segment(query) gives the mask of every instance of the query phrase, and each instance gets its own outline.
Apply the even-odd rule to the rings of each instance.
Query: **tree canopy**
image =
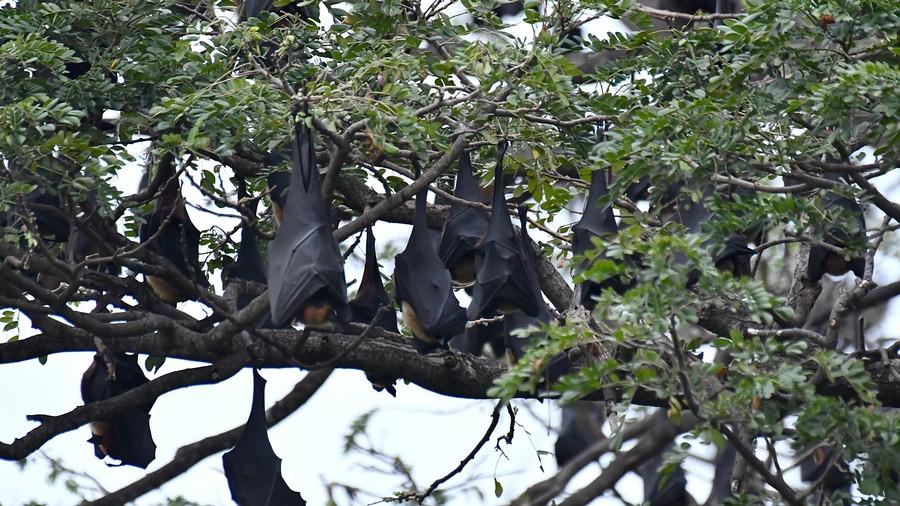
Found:
[[[567,406],[559,441],[576,436],[575,449],[552,476],[511,498],[496,490],[499,502],[515,504],[585,504],[605,494],[630,470],[642,475],[650,504],[689,504],[681,464],[692,445],[715,444],[717,476],[708,503],[899,502],[900,346],[888,306],[900,289],[896,266],[900,195],[895,189],[900,141],[899,12],[891,1],[632,2],[618,1],[527,2],[518,8],[491,2],[349,2],[112,1],[94,2],[24,0],[0,8],[0,227],[0,319],[5,325],[0,364],[22,362],[74,351],[97,352],[83,405],[61,415],[33,415],[38,425],[26,434],[3,434],[0,458],[23,460],[60,433],[135,411],[146,414],[156,399],[175,389],[221,382],[244,368],[299,368],[310,372],[267,413],[270,426],[299,410],[336,369],[362,369],[374,384],[403,396],[403,380],[444,396],[493,400],[495,407],[488,432],[450,479],[490,440],[499,418],[521,399],[537,398]],[[291,207],[275,218],[283,188],[276,182],[299,164],[320,177],[321,206],[309,195],[344,256],[363,255],[369,225],[414,222],[414,196],[430,194],[425,221],[437,238],[449,217],[465,209],[488,217],[493,170],[505,149],[499,183],[513,223],[527,217],[509,241],[528,278],[517,280],[551,303],[510,334],[525,313],[479,314],[467,333],[500,326],[497,343],[422,347],[407,323],[391,328],[403,304],[380,298],[367,318],[332,317],[331,325],[271,325],[269,292],[242,262],[290,228]],[[235,447],[241,427],[184,448],[179,457],[93,504],[121,504],[154,489],[207,456]],[[130,377],[134,355],[151,380],[136,380],[122,391],[91,391],[99,374]],[[430,489],[378,491],[392,501],[447,501],[441,476]],[[573,475],[604,455],[612,456],[596,479],[574,492],[563,492]],[[454,184],[468,162],[479,190],[454,195]],[[620,20],[629,32],[592,33],[600,18]],[[97,439],[97,453],[145,468]],[[167,357],[208,364],[167,373]],[[378,278],[391,293],[401,283],[384,268]],[[785,478],[789,467],[803,463],[803,481]],[[498,7],[520,13],[514,32]],[[436,272],[423,264],[405,267],[419,276]],[[512,365],[502,356],[505,347],[517,355]],[[523,335],[540,337],[519,350]],[[662,408],[646,417],[640,405]],[[139,189],[123,183],[145,178]],[[27,325],[35,335],[18,338]]]

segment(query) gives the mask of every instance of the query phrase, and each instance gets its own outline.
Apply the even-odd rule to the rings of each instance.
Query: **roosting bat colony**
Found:
[[[320,162],[337,143],[314,133],[315,113],[297,106],[284,123],[292,141],[258,158],[257,168],[229,179],[236,189],[222,206],[240,212],[240,240],[222,270],[225,286],[242,286],[231,308],[234,315],[265,299],[270,311],[240,329],[248,340],[260,338],[263,330],[303,329],[303,333],[339,333],[356,324],[391,335],[403,334],[414,357],[445,353],[492,357],[514,366],[531,363],[527,350],[547,342],[554,325],[566,321],[565,311],[558,312],[545,300],[547,277],[538,273],[542,262],[548,264],[536,242],[536,213],[524,205],[528,197],[508,196],[507,190],[520,175],[507,166],[529,148],[506,139],[468,144],[450,170],[456,176],[449,205],[438,207],[443,191],[436,182],[404,197],[414,204],[412,230],[391,274],[380,270],[371,219],[356,241],[365,233],[365,264],[359,284],[345,279],[345,251],[356,247],[338,241],[333,234],[343,220]],[[576,184],[588,189],[576,197],[584,200],[579,220],[570,227],[572,261],[569,265],[577,281],[571,307],[593,310],[608,296],[624,296],[642,282],[637,273],[649,262],[639,254],[618,255],[599,246],[615,244],[641,203],[648,227],[670,227],[684,234],[707,234],[701,248],[712,264],[701,268],[681,250],[670,254],[671,264],[692,269],[680,287],[695,287],[717,269],[729,279],[755,276],[751,261],[763,239],[765,224],[750,222],[726,235],[708,235],[719,217],[717,207],[740,199],[745,190],[711,181],[676,179],[660,182],[618,180],[604,167]],[[188,164],[176,150],[153,145],[131,212],[138,227],[133,262],[92,266],[123,281],[122,265],[143,276],[127,276],[130,291],[139,291],[163,314],[185,301],[210,301],[210,267],[201,260],[201,232],[191,220],[180,182]],[[255,368],[249,418],[237,444],[222,457],[232,497],[240,505],[306,504],[300,493],[290,489],[281,475],[281,461],[268,439],[265,406],[265,381]],[[76,208],[86,223],[95,219],[93,196],[82,202],[60,202],[59,197],[39,188],[27,194],[20,205],[0,214],[0,226],[34,231],[47,243],[66,243],[64,262],[79,263],[98,254],[106,238],[72,226],[63,214]],[[820,195],[826,213],[838,217],[829,226],[807,232],[812,236],[806,279],[814,284],[826,275],[863,274],[865,258],[844,256],[844,248],[866,242],[864,211],[856,200],[831,190]],[[144,469],[155,459],[156,447],[150,427],[151,401],[114,414],[93,417],[89,441],[97,458]],[[100,345],[80,383],[85,405],[112,399],[149,383],[134,354],[114,353]],[[599,406],[579,415],[565,409],[555,457],[562,467],[598,437],[590,431],[610,414]],[[657,505],[685,503],[685,476],[682,468],[662,478],[652,461],[639,471],[645,480],[645,500]],[[574,367],[565,351],[530,365],[545,390]],[[22,268],[22,292],[35,285],[47,290],[66,289],[60,279],[44,268],[39,275]],[[397,397],[399,377],[366,372],[373,389]],[[412,156],[392,160],[420,179],[434,161],[434,145],[431,160]],[[275,8],[272,1],[245,1],[245,19]],[[308,17],[304,7],[288,2],[282,12]],[[447,208],[439,236],[432,214]],[[848,182],[827,171],[822,177],[842,185]],[[819,467],[806,473],[814,481],[825,471]],[[33,249],[35,263],[49,252]],[[521,10],[523,5],[515,1],[504,7]],[[348,287],[357,285],[354,298],[348,297]],[[428,204],[428,192],[436,194],[435,204]],[[467,308],[459,302],[471,298]]]

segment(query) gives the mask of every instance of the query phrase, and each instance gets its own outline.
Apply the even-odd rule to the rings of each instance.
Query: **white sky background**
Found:
[[[377,463],[359,454],[343,455],[344,438],[356,417],[378,408],[368,427],[373,445],[387,453],[399,455],[411,468],[421,490],[453,469],[470,451],[487,428],[494,402],[448,398],[401,382],[396,399],[373,390],[361,371],[338,369],[308,403],[268,433],[276,452],[283,460],[283,476],[290,487],[300,492],[310,505],[326,504],[325,482],[339,482],[375,494],[366,504],[400,489],[401,479],[368,471],[363,466]],[[444,489],[475,484],[486,494],[483,501],[476,496],[451,494],[451,504],[501,504],[509,502],[531,484],[551,476],[557,470],[553,456],[542,456],[544,472],[540,470],[536,450],[552,452],[556,433],[548,433],[545,424],[558,425],[560,416],[554,402],[516,401],[512,404],[520,407],[514,444],[502,447],[507,459],[493,449],[495,440],[509,428],[505,413],[492,439],[462,473],[444,485]],[[245,423],[249,412],[252,380],[250,370],[246,370],[217,385],[192,387],[166,394],[157,400],[151,413],[151,426],[157,446],[157,456],[146,472],[153,471],[173,459],[176,448]],[[0,437],[6,444],[38,425],[25,420],[25,414],[62,414],[81,404],[80,379],[91,360],[92,353],[53,354],[45,366],[33,361],[0,365]],[[110,468],[94,457],[88,425],[54,438],[41,449],[50,456],[100,481],[111,492],[144,476],[145,471],[129,466]],[[54,505],[78,502],[61,481],[48,485],[49,465],[34,457],[21,473],[17,464],[0,460],[0,505],[11,506],[35,500]],[[158,504],[178,495],[205,504],[233,504],[222,469],[221,452],[197,464],[185,474],[137,500],[140,505]],[[306,373],[295,369],[263,370],[267,382],[267,408],[288,392]],[[706,496],[712,477],[712,466],[689,460],[688,489],[701,502]],[[409,232],[408,225],[379,225],[376,229],[379,251],[392,241],[396,251],[402,250]],[[876,258],[876,281],[887,282],[897,279],[896,244],[886,244],[894,258]],[[631,473],[619,483],[618,492],[631,502],[641,501],[642,481]],[[192,218],[202,231],[214,223],[229,231],[235,224],[189,208]],[[896,202],[900,197],[900,175],[893,174],[874,181]],[[361,278],[363,243],[346,267],[348,281]],[[869,333],[870,339],[898,328],[896,301],[879,331]],[[587,467],[568,487],[573,490],[595,478],[600,469],[595,463]],[[597,21],[588,25],[594,35],[621,29],[620,23]],[[127,193],[136,189],[141,170],[135,167],[119,185]],[[160,373],[203,365],[169,358]],[[531,40],[531,27],[520,25],[508,30],[513,37]],[[188,201],[197,202],[203,199],[192,186],[182,185]],[[493,477],[497,476],[505,491],[500,500],[493,497]],[[392,259],[381,262],[382,273],[393,272]],[[599,498],[591,504],[621,504],[619,500]],[[341,491],[334,496],[340,505],[350,503]],[[562,213],[557,225],[576,219]],[[24,336],[31,332],[26,320],[20,328]],[[458,5],[447,11],[448,15],[463,11]],[[870,228],[881,219],[869,216]],[[178,308],[184,309],[197,304],[183,302]],[[538,230],[529,231],[537,239],[543,238]],[[12,335],[0,334],[4,342]],[[218,285],[218,275],[209,278]]]

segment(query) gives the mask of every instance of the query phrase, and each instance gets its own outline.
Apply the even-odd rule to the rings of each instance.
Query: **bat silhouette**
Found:
[[[476,245],[480,242],[488,227],[488,214],[481,210],[458,203],[453,203],[443,229],[438,250],[441,259],[449,270],[455,283],[467,286],[475,281],[475,267]],[[476,184],[472,171],[469,154],[465,151],[460,157],[458,171],[454,191],[454,196],[468,201],[486,203],[490,202]]]
[[[94,453],[97,458],[102,459],[108,456],[121,462],[117,465],[131,465],[144,469],[154,460],[156,446],[153,440],[149,424],[149,412],[155,399],[143,406],[135,407],[109,418],[91,421],[92,436],[88,441],[94,445]],[[82,378],[81,393],[85,404],[106,400],[112,398],[149,382],[137,364],[137,355],[116,354],[112,360],[116,379],[111,378],[107,366],[100,354],[96,354]]]
[[[413,228],[405,250],[395,257],[395,285],[396,299],[401,308],[404,322],[415,338],[414,343],[418,351],[425,353],[438,347],[445,346],[452,337],[463,332],[466,320],[465,310],[461,308],[453,292],[451,276],[438,255],[426,222],[427,187],[419,191],[415,198],[415,216]],[[413,159],[416,177],[420,175],[421,169],[417,161]]]
[[[599,430],[605,419],[605,409],[598,404],[583,401],[562,408],[562,414],[559,433],[555,445],[555,457],[559,467],[563,466],[603,436]],[[597,426],[593,429],[591,425]]]
[[[241,229],[241,240],[238,246],[237,258],[232,267],[233,275],[238,278],[263,284],[267,284],[267,279],[263,262],[260,253],[258,238],[248,223],[242,220]],[[249,197],[243,177],[237,176],[237,193],[238,199],[243,201]],[[249,212],[255,217],[258,200],[252,200],[245,204]]]
[[[306,504],[300,493],[290,489],[283,479],[281,471],[281,459],[275,454],[268,437],[265,410],[265,379],[254,369],[253,397],[250,414],[242,435],[233,449],[223,455],[223,466],[233,500],[240,506],[259,506],[290,505],[301,506]]]
[[[721,247],[713,251],[713,262],[718,269],[725,272],[729,272],[736,276],[751,276],[750,257],[756,252],[748,246],[745,238],[741,233],[733,232]],[[707,186],[699,200],[695,203],[686,195],[681,195],[676,198],[676,205],[673,220],[683,225],[689,233],[701,233],[703,224],[709,222],[714,219],[714,214],[707,209],[705,202],[712,198],[714,191],[714,186]],[[699,279],[700,274],[699,270],[693,270],[688,274],[687,287],[695,284]],[[673,259],[676,264],[683,265],[687,263],[687,258],[682,252],[675,252]],[[711,249],[715,247],[714,239],[707,239],[702,244],[703,248]],[[681,188],[677,185],[670,189],[670,194],[678,192]]]
[[[37,232],[43,239],[58,242],[65,242],[69,241],[71,227],[68,221],[53,212],[53,208],[61,212],[61,204],[58,195],[53,195],[38,190],[34,190],[25,197],[25,207],[33,214]]]
[[[260,253],[260,248],[257,236],[248,223],[242,221],[241,230],[241,240],[238,247],[237,257],[234,263],[228,268],[228,276],[244,280],[263,284],[267,284],[265,269]],[[272,323],[270,314],[266,314],[257,322],[257,328],[265,329],[286,328],[291,328],[289,323],[277,327]],[[246,189],[246,181],[238,175],[237,179],[238,199],[243,200],[249,196]],[[254,298],[251,294],[241,293],[238,297],[236,304],[238,310],[245,308]],[[256,215],[258,200],[252,200],[245,204],[252,215]]]
[[[150,248],[173,264],[181,275],[188,279],[192,279],[197,285],[206,288],[210,286],[201,269],[199,261],[199,252],[200,232],[194,225],[188,216],[174,167],[174,155],[167,152],[160,159],[157,177],[163,184],[162,190],[146,223],[141,225],[139,235],[142,244],[152,240]],[[167,281],[157,276],[147,275],[146,280],[156,295],[162,300],[171,304],[188,299],[189,295],[178,289]]]
[[[607,238],[618,233],[618,227],[613,213],[612,200],[601,207],[598,202],[609,194],[605,171],[597,170],[592,172],[590,187],[581,220],[573,228],[572,250],[576,256],[584,256],[586,252],[596,249],[591,239],[595,238]],[[619,294],[625,293],[632,284],[625,284],[619,276],[614,276],[599,282],[588,280],[582,283],[580,304],[593,311],[596,303],[593,297],[599,295],[605,288],[611,288]],[[594,261],[586,259],[576,266],[576,273],[580,273],[590,268]],[[601,253],[598,258],[606,258],[605,254]]]
[[[270,191],[269,195],[276,220],[279,224],[283,221],[284,208],[286,204],[288,191],[291,177],[290,173],[282,171],[273,171],[267,178],[267,183]],[[264,162],[267,166],[276,167],[280,165],[282,159],[277,155],[270,153],[266,155]]]
[[[521,231],[520,242],[520,255],[524,269],[525,281],[532,297],[538,301],[538,313],[534,316],[529,315],[522,310],[517,310],[505,314],[503,322],[505,333],[505,342],[508,360],[512,364],[516,364],[524,354],[524,349],[531,340],[538,339],[546,339],[546,333],[532,334],[530,339],[514,336],[512,331],[533,326],[539,327],[543,324],[549,323],[553,317],[543,299],[536,269],[536,265],[527,230],[527,212],[525,207],[518,207]]]
[[[483,317],[495,311],[507,313],[520,309],[530,316],[537,316],[540,310],[539,303],[529,283],[529,276],[526,271],[521,254],[521,247],[514,230],[507,209],[503,179],[503,161],[509,142],[501,141],[498,145],[497,161],[495,169],[495,182],[492,204],[492,214],[486,234],[478,246],[476,257],[476,280],[472,294],[473,298],[467,310],[467,316],[471,320]]]
[[[351,321],[369,325],[374,319],[380,307],[392,305],[392,300],[385,290],[378,267],[374,236],[371,227],[367,227],[367,238],[365,264],[362,279],[356,295],[350,302]],[[386,390],[390,395],[396,397],[395,378],[377,375],[366,372],[366,376],[376,391]],[[381,317],[377,326],[394,333],[399,333],[396,312],[390,311]]]
[[[272,323],[278,326],[296,319],[309,326],[320,326],[331,320],[343,324],[349,322],[349,310],[342,256],[326,216],[317,167],[314,156],[314,145],[311,131],[299,121],[295,125],[295,135],[293,142],[291,183],[284,210],[284,217],[276,236],[268,245],[268,276]]]
[[[820,239],[825,243],[838,248],[844,248],[851,244],[862,244],[866,243],[864,214],[859,204],[848,198],[830,191],[822,197],[822,205],[824,209],[824,214],[835,221],[827,226]],[[811,244],[807,272],[807,279],[813,283],[819,281],[825,273],[839,276],[851,271],[858,277],[864,277],[865,261],[864,255],[848,258],[819,244]]]

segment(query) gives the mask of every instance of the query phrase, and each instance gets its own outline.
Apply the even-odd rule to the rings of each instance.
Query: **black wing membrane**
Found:
[[[349,310],[342,256],[337,242],[332,235],[331,226],[327,219],[315,160],[312,132],[299,121],[295,126],[295,136],[293,144],[291,181],[284,212],[284,218],[276,236],[268,245],[268,277],[272,320],[275,325],[281,325],[296,318],[308,325],[319,325],[334,318],[341,324],[349,322]]]
[[[714,264],[719,270],[732,273],[735,277],[751,275],[750,257],[755,254],[754,250],[748,247],[745,237],[741,233],[733,232],[722,245],[717,246],[711,237],[702,243],[703,247],[712,250]],[[698,202],[694,202],[686,195],[681,195],[676,199],[677,203],[672,220],[683,225],[688,232],[694,234],[701,233],[703,223],[709,222],[715,217],[706,206],[706,202],[713,197],[715,190],[713,186],[707,186]],[[699,270],[693,270],[688,275],[687,286],[695,284],[699,279],[700,274]],[[676,252],[673,259],[675,263],[682,265],[687,264],[687,259],[683,253]],[[679,191],[680,187],[675,186],[672,191]]]
[[[367,227],[367,238],[365,264],[362,279],[356,295],[350,302],[351,321],[369,325],[374,319],[381,306],[391,306],[393,302],[385,289],[378,266],[374,235],[371,227]],[[376,391],[386,390],[390,395],[396,397],[395,378],[373,374],[366,371],[366,376]],[[378,322],[377,326],[390,332],[399,333],[395,311],[387,311]]]
[[[151,249],[165,258],[175,266],[181,275],[188,279],[192,279],[197,285],[206,288],[210,286],[201,269],[199,259],[200,232],[192,222],[187,213],[174,166],[174,155],[166,152],[160,159],[157,176],[163,183],[163,188],[146,223],[141,226],[140,233],[141,243],[151,241]],[[160,299],[169,303],[174,303],[188,299],[188,294],[183,293],[164,279],[154,276],[147,276],[147,282]]]
[[[482,210],[458,203],[453,203],[443,229],[438,250],[441,259],[449,270],[454,281],[465,286],[475,281],[475,264],[476,247],[485,234],[489,222],[487,213]],[[489,200],[476,184],[472,171],[469,153],[465,152],[460,156],[458,172],[454,190],[454,196],[472,202],[488,203]]]
[[[605,171],[596,170],[592,173],[590,186],[581,221],[573,227],[573,252],[579,256],[584,256],[586,252],[594,249],[593,238],[605,238],[618,234],[618,227],[613,212],[613,204],[611,200],[603,206],[599,205],[600,200],[608,196],[609,192]],[[618,275],[599,282],[585,281],[582,285],[580,304],[589,309],[593,309],[596,303],[593,298],[607,288],[611,288],[621,295],[631,286],[624,283]],[[586,259],[576,266],[576,272],[580,273],[590,268],[594,261]],[[599,258],[606,258],[602,253]]]
[[[427,186],[417,194],[415,200],[415,218],[413,228],[405,250],[395,257],[395,280],[396,300],[400,304],[405,323],[416,338],[419,351],[426,352],[436,347],[445,345],[454,336],[464,331],[466,316],[453,292],[451,276],[438,255],[426,222]],[[417,162],[414,162],[417,178],[420,172]]]
[[[242,218],[241,233],[241,241],[238,247],[237,258],[233,267],[235,276],[243,280],[266,284],[267,280],[265,269],[260,252],[258,239],[252,228]],[[246,189],[246,183],[240,175],[237,180],[238,200],[244,200],[249,196]],[[258,201],[254,200],[247,203],[247,208],[252,215],[256,215]]]
[[[252,404],[249,418],[242,434],[234,448],[223,455],[223,464],[225,473],[233,499],[239,506],[264,506],[287,505],[301,506],[306,504],[300,493],[290,489],[283,479],[281,471],[281,460],[275,453],[268,437],[265,416],[265,381],[254,368],[254,383]]]
[[[120,465],[129,465],[145,469],[155,458],[156,445],[152,438],[149,422],[150,417],[149,412],[155,401],[151,401],[145,405],[132,408],[110,418],[91,421],[92,438],[88,441],[93,444],[96,458],[103,459],[107,456],[120,461]],[[115,379],[111,378],[106,364],[100,354],[96,354],[82,378],[81,391],[84,402],[88,404],[109,399],[149,382],[137,364],[137,355],[117,354],[113,359]]]
[[[369,226],[367,232],[366,254],[365,263],[362,279],[356,295],[350,302],[351,316],[351,321],[364,324],[368,324],[372,322],[381,306],[389,306],[393,303],[386,291],[379,270],[373,231]],[[394,333],[399,333],[395,311],[388,311],[379,321],[377,326]]]
[[[473,320],[490,314],[495,311],[506,313],[519,309],[531,316],[537,316],[539,312],[539,302],[530,286],[521,254],[521,249],[511,222],[507,209],[503,179],[503,158],[508,147],[507,141],[502,141],[498,146],[497,164],[495,170],[495,183],[492,207],[492,214],[486,235],[479,245],[476,257],[476,265],[477,271],[472,300],[467,312],[468,317]]]
[[[512,331],[533,326],[538,327],[551,321],[553,317],[543,299],[537,274],[536,265],[527,230],[527,215],[524,207],[520,207],[519,212],[521,235],[520,245],[522,262],[525,269],[526,282],[532,295],[538,302],[538,315],[530,316],[522,310],[517,310],[506,314],[503,321],[504,325],[507,353],[510,363],[516,363],[524,354],[524,349],[529,342],[535,339],[546,339],[546,333],[531,334],[531,339],[514,336]]]
[[[822,204],[826,215],[834,219],[822,235],[822,241],[829,245],[840,248],[845,248],[853,244],[858,245],[866,243],[865,218],[861,206],[853,200],[833,192],[829,191],[822,197]],[[838,276],[851,271],[858,277],[863,278],[865,267],[865,256],[857,256],[848,258],[819,244],[813,244],[810,249],[809,261],[807,268],[807,279],[814,283],[820,280],[825,273]]]

